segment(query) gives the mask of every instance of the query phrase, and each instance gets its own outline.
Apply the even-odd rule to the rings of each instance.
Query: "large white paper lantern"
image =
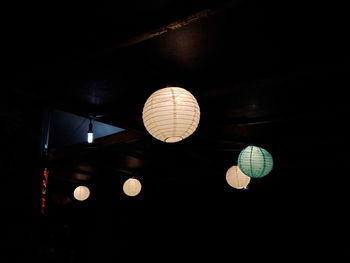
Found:
[[[229,185],[234,188],[238,189],[242,189],[246,187],[249,183],[251,178],[243,173],[237,165],[234,165],[227,170],[226,175],[226,180]]]
[[[90,193],[90,191],[88,187],[84,186],[80,186],[76,187],[73,193],[73,194],[75,198],[76,199],[80,201],[84,201],[85,200],[89,197]]]
[[[200,108],[195,97],[190,92],[183,88],[179,87],[167,87],[155,91],[147,100],[144,105],[142,117],[145,128],[153,137],[161,141],[169,143],[174,143],[183,140],[192,134],[196,129],[199,123],[200,117]]]
[[[139,194],[141,190],[141,184],[139,180],[135,178],[130,178],[126,180],[123,185],[123,191],[126,195],[131,196],[135,196]]]

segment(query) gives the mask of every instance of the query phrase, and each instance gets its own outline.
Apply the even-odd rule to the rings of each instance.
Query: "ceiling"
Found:
[[[9,26],[4,29],[3,63],[4,80],[2,120],[6,122],[4,134],[10,138],[18,125],[20,112],[29,119],[22,125],[30,129],[31,122],[25,112],[39,112],[36,124],[42,122],[46,128],[52,110],[63,111],[124,129],[118,133],[96,139],[93,145],[81,143],[59,148],[48,145],[47,165],[51,169],[48,184],[47,213],[41,227],[40,251],[33,253],[51,262],[79,262],[97,259],[108,262],[138,251],[140,258],[157,259],[170,254],[181,260],[184,254],[194,258],[233,254],[234,248],[247,257],[314,257],[321,247],[329,252],[319,252],[318,257],[344,253],[345,247],[329,241],[338,239],[346,230],[343,209],[346,190],[341,180],[345,178],[345,163],[350,154],[344,149],[350,129],[346,125],[350,111],[346,89],[349,84],[349,41],[347,37],[349,19],[346,9],[338,3],[314,3],[302,1],[129,1],[125,3],[59,4],[8,6],[8,13],[3,19]],[[178,143],[169,144],[158,141],[148,134],[142,122],[142,111],[145,101],[153,92],[170,84],[183,87],[195,95],[201,110],[201,118],[197,129],[191,136]],[[225,180],[226,170],[236,163],[239,152],[250,144],[261,146],[270,152],[274,159],[274,168],[267,177],[252,180],[247,191],[230,188]],[[141,194],[131,199],[123,194],[121,186],[132,175],[142,182]],[[89,185],[92,195],[85,203],[72,199],[72,190],[79,184]],[[72,125],[55,125],[55,119],[51,118],[50,142],[55,143],[55,135],[73,133]],[[65,145],[61,136],[56,144]],[[47,134],[45,130],[40,135],[42,140]],[[331,221],[323,219],[333,214]],[[313,223],[319,220],[322,226]],[[270,245],[280,252],[275,253]]]

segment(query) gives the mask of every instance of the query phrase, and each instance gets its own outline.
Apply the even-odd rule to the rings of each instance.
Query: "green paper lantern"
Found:
[[[248,146],[241,151],[238,157],[238,165],[242,172],[248,176],[252,178],[260,178],[265,176],[270,173],[273,167],[273,159],[270,153],[264,149],[260,147],[254,146]]]

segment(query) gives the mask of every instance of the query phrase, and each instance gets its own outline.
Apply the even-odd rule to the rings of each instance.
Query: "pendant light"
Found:
[[[144,125],[147,131],[155,138],[161,141],[169,143],[174,143],[184,139],[191,135],[196,129],[199,123],[200,117],[200,108],[195,97],[190,92],[185,89],[180,87],[168,86],[154,92],[145,102],[142,115]]]
[[[135,196],[139,194],[141,190],[142,186],[139,180],[133,177],[126,180],[123,185],[123,191],[126,195],[131,196]]]
[[[241,151],[238,157],[238,161],[237,162],[239,167],[243,173],[250,177],[255,178],[260,178],[265,176],[270,173],[273,167],[273,159],[271,155],[268,151],[263,148],[256,146],[248,146]]]
[[[74,198],[77,200],[82,201],[86,200],[89,196],[90,195],[90,191],[88,187],[84,186],[80,186],[76,187],[73,193]]]
[[[93,132],[92,127],[93,127],[91,119],[90,120],[89,127],[88,131],[87,138],[88,143],[93,143]]]
[[[229,185],[234,188],[239,189],[245,189],[248,185],[250,181],[251,178],[243,173],[237,165],[234,165],[229,168],[226,173],[226,180]]]

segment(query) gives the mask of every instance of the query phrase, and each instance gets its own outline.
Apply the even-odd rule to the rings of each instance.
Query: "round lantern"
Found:
[[[239,153],[238,160],[238,165],[242,172],[248,176],[254,178],[260,178],[270,173],[273,167],[273,159],[270,153],[264,149],[260,147],[254,146],[248,146]]]
[[[155,91],[147,100],[144,105],[142,117],[145,128],[153,137],[161,141],[169,143],[174,143],[183,140],[192,134],[196,129],[199,123],[200,117],[200,109],[196,99],[190,92],[180,87],[167,87]]]
[[[238,189],[242,189],[246,187],[249,183],[251,178],[243,173],[239,168],[238,166],[234,165],[227,170],[226,175],[226,180],[229,185],[234,188]]]
[[[84,201],[85,200],[89,197],[90,193],[90,191],[88,187],[84,186],[80,186],[76,187],[73,193],[73,194],[75,198],[76,199],[80,201]]]
[[[140,181],[134,178],[130,178],[126,180],[123,185],[123,190],[126,195],[131,196],[135,196],[139,194],[141,190],[141,186],[142,188]]]

